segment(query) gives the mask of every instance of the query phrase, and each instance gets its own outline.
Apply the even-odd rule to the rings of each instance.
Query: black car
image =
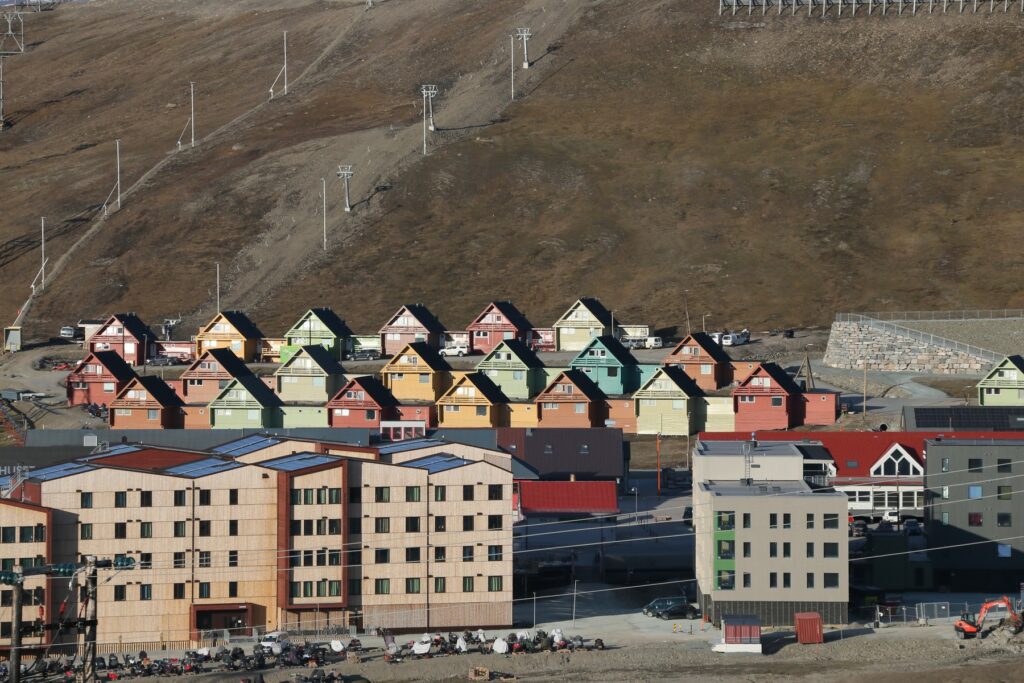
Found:
[[[698,610],[693,606],[684,602],[666,608],[655,613],[655,617],[664,620],[675,618],[696,619],[698,615]]]
[[[147,360],[146,364],[152,366],[173,366],[178,364],[179,360],[176,358],[164,356],[156,356]]]
[[[360,361],[358,360],[373,361],[380,360],[382,356],[380,351],[375,349],[361,349],[350,352],[347,357],[347,360]]]

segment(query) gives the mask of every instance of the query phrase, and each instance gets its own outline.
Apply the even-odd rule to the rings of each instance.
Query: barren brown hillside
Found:
[[[112,181],[112,137],[124,137],[127,184],[168,154],[187,115],[187,80],[200,81],[199,132],[204,135],[261,102],[279,64],[280,30],[289,30],[293,78],[313,64],[291,92],[166,163],[78,249],[29,316],[35,330],[47,333],[64,320],[126,308],[153,318],[181,311],[196,320],[212,313],[213,262],[222,262],[224,306],[248,308],[269,334],[279,333],[308,304],[331,304],[358,329],[375,329],[402,300],[426,301],[451,328],[462,326],[490,297],[514,298],[537,324],[548,324],[578,294],[597,295],[626,318],[667,326],[681,323],[686,288],[692,315],[710,311],[714,325],[825,323],[836,309],[925,308],[1024,305],[1016,237],[1024,232],[1024,122],[1024,19],[1018,14],[834,18],[717,17],[714,1],[390,0],[365,13],[363,2],[274,3],[114,2],[107,0],[34,18],[42,43],[9,63],[12,91],[20,68],[42,87],[15,93],[14,126],[0,137],[0,178],[4,191],[0,275],[8,288],[1,313],[11,318],[39,261],[32,244],[39,215],[70,218],[104,198]],[[508,108],[508,31],[515,25],[531,25],[533,69],[519,72],[521,99]],[[440,85],[431,156],[419,157],[420,82]],[[341,215],[336,164],[355,163],[356,214]],[[329,253],[320,252],[319,178],[329,177]],[[47,248],[56,259],[88,226],[66,222],[64,235]]]

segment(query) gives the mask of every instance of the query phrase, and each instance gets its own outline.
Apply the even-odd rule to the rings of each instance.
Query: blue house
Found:
[[[641,374],[638,360],[616,339],[610,335],[602,335],[591,340],[570,363],[570,368],[582,372],[607,395],[613,396],[630,394],[638,389],[641,383]]]

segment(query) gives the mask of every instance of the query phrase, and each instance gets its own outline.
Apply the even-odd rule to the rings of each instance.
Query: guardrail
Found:
[[[997,362],[1004,358],[1005,354],[924,332],[891,322],[883,321],[872,317],[868,314],[858,314],[849,313],[837,315],[837,322],[854,322],[866,325],[882,331],[917,340],[930,345],[973,356],[989,362]]]
[[[1024,309],[976,309],[972,310],[952,311],[892,311],[848,313],[837,313],[835,320],[839,322],[848,322],[855,318],[871,318],[883,321],[900,321],[904,322],[919,321],[949,321],[970,320],[1019,319],[1024,318]]]

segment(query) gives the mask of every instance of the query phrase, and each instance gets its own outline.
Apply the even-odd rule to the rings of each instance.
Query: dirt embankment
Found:
[[[0,275],[20,288],[0,302],[0,316],[12,317],[38,264],[36,225],[44,212],[54,225],[48,254],[59,255],[80,235],[112,184],[112,138],[124,138],[124,178],[135,179],[170,151],[185,120],[188,80],[199,81],[199,132],[211,131],[261,103],[280,65],[280,31],[289,30],[292,74],[311,68],[293,90],[198,148],[178,155],[145,183],[78,253],[38,303],[30,325],[47,332],[64,320],[127,308],[152,319],[182,312],[196,323],[213,309],[213,263],[222,263],[224,304],[250,309],[269,334],[279,333],[309,304],[333,305],[358,329],[374,329],[403,300],[426,301],[453,329],[462,326],[492,297],[512,297],[540,325],[549,323],[580,293],[599,296],[622,316],[670,329],[695,312],[710,313],[709,326],[823,324],[834,310],[1021,305],[1019,256],[987,245],[1012,242],[1024,226],[1024,203],[1016,189],[1024,164],[1022,133],[1024,30],[1015,14],[843,18],[768,17],[755,23],[719,17],[708,3],[637,0],[614,2],[386,0],[367,13],[363,2],[305,2],[298,8],[262,0],[222,3],[105,0],[33,18],[33,52],[8,61],[13,127],[0,136],[1,173],[13,188],[0,223]],[[508,32],[519,24],[532,27],[531,70],[518,70],[521,100],[507,108]],[[440,86],[430,156],[420,159],[420,83]],[[354,163],[355,215],[342,216],[335,167]],[[328,252],[321,251],[320,177],[329,178]]]

